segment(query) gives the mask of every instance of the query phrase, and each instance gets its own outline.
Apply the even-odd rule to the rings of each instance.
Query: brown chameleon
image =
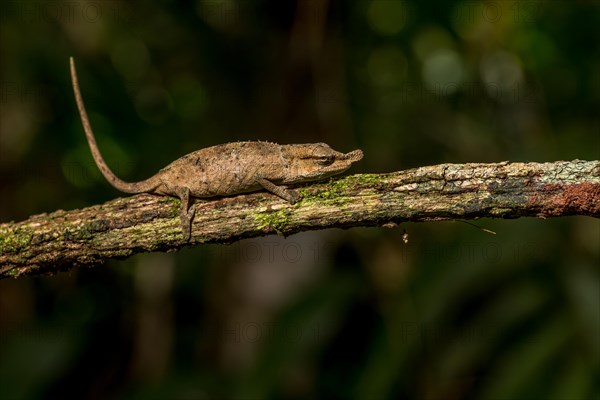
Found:
[[[181,200],[180,216],[184,239],[189,240],[191,233],[191,223],[195,210],[189,209],[190,197],[205,198],[251,192],[265,189],[293,204],[301,198],[298,194],[282,185],[320,180],[341,173],[349,168],[351,164],[362,159],[364,153],[360,150],[355,150],[348,153],[337,152],[324,143],[279,145],[274,143],[258,141],[235,142],[217,145],[195,151],[180,158],[158,171],[154,176],[142,181],[129,183],[122,180],[115,175],[106,164],[98,148],[80,92],[74,61],[71,56],[70,61],[72,83],[78,109],[89,146],[96,164],[104,176],[112,186],[123,192],[136,194],[141,193],[176,196]]]

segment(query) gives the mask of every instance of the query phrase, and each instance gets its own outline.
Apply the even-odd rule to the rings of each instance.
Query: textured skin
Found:
[[[122,180],[115,175],[106,164],[98,148],[80,92],[73,59],[71,57],[71,74],[75,97],[88,143],[94,159],[101,172],[112,186],[126,193],[152,193],[179,197],[182,201],[181,218],[184,235],[189,240],[194,209],[188,211],[190,196],[201,198],[232,195],[265,189],[294,204],[299,198],[298,194],[281,185],[319,180],[338,174],[348,169],[352,163],[361,160],[363,156],[361,149],[346,153],[337,152],[324,143],[280,145],[274,143],[257,141],[237,142],[218,145],[195,151],[176,160],[159,171],[153,176],[143,181],[130,183]]]
[[[153,192],[162,194],[177,195],[176,187],[187,187],[193,197],[206,197],[223,196],[255,191],[264,188],[256,179],[261,178],[276,184],[289,184],[323,179],[342,172],[349,168],[353,162],[363,158],[360,150],[346,154],[336,152],[324,143],[310,144],[282,145],[266,142],[250,141],[223,144],[202,149],[191,153],[180,158],[159,171],[150,181],[157,185]]]

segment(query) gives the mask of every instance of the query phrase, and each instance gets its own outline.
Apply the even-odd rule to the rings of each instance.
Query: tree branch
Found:
[[[600,161],[573,160],[548,163],[443,164],[385,174],[355,175],[296,188],[304,198],[293,206],[273,195],[262,192],[217,199],[195,201],[196,212],[190,242],[183,242],[179,219],[179,199],[145,194],[116,199],[80,210],[61,211],[33,216],[22,222],[0,224],[0,279],[12,276],[51,274],[78,266],[90,266],[112,258],[123,258],[140,252],[177,250],[187,245],[203,243],[230,243],[241,239],[275,233],[287,235],[302,231],[336,227],[345,228],[357,226],[389,226],[406,221],[434,221],[460,219],[537,217],[542,218],[572,215],[600,216]]]

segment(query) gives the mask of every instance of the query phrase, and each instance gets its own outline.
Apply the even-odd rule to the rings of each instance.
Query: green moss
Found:
[[[302,198],[296,206],[308,206],[313,203],[326,204],[331,204],[341,208],[347,202],[351,200],[348,196],[348,192],[357,187],[366,186],[371,186],[379,183],[382,179],[381,175],[369,174],[364,175],[357,175],[340,178],[330,178],[328,182],[316,183],[321,190],[316,191],[314,185],[301,187],[296,189]],[[284,232],[289,222],[290,214],[289,208],[275,211],[264,211],[255,213],[254,218],[259,224],[258,229],[262,231],[266,228],[273,230],[278,233]]]
[[[343,180],[350,182],[354,185],[358,185],[365,186],[374,185],[381,182],[383,180],[387,179],[387,177],[381,175],[373,174],[363,174],[359,175],[355,175]]]
[[[110,229],[110,225],[109,221],[105,220],[96,220],[85,223],[83,230],[84,229],[90,233],[97,233],[104,232]]]
[[[33,231],[27,228],[23,228],[9,229],[3,228],[5,229],[0,229],[0,253],[17,253],[23,248],[27,247],[31,240],[33,236]]]
[[[67,241],[74,241],[78,240],[85,239],[85,234],[82,235],[81,231],[78,229],[66,228],[68,229],[64,229],[62,233],[63,233],[62,238],[63,239]]]
[[[181,201],[180,199],[168,196],[161,196],[161,199],[157,202],[160,204],[166,204],[170,206],[170,211],[173,213],[177,215],[180,213],[181,205]]]
[[[322,185],[323,189],[316,194],[309,186],[299,189],[299,192],[302,196],[302,202],[305,204],[309,204],[312,202],[320,202],[318,203],[328,202],[336,205],[337,206],[342,206],[346,201],[348,191],[361,186],[371,186],[377,183],[382,179],[381,176],[370,174],[365,175],[356,175],[343,178],[332,178],[327,182]]]
[[[259,225],[257,229],[261,231],[268,229],[273,230],[279,234],[283,234],[282,233],[289,222],[290,211],[287,209],[279,209],[281,210],[274,211],[258,212],[254,214],[254,218],[258,223]]]

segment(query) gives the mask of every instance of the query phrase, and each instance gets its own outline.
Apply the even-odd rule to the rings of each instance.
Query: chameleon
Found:
[[[282,145],[264,141],[244,141],[221,144],[201,149],[183,156],[161,169],[148,179],[136,182],[126,182],[117,177],[108,166],[99,150],[81,94],[73,56],[70,57],[70,70],[73,89],[78,110],[89,147],[95,163],[107,181],[119,191],[131,194],[146,193],[176,197],[181,200],[180,219],[184,239],[188,241],[191,236],[191,226],[195,211],[194,206],[190,207],[190,198],[208,198],[233,195],[257,191],[264,189],[292,204],[298,202],[301,197],[296,191],[289,189],[286,185],[322,180],[345,171],[355,162],[363,159],[363,152],[359,149],[346,153],[336,151],[324,143],[292,144]]]

